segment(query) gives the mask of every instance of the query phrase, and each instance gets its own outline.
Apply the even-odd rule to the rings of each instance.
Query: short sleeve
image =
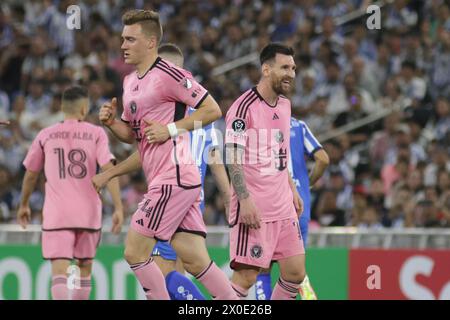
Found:
[[[40,172],[44,166],[45,158],[43,141],[41,141],[42,135],[40,132],[36,137],[32,143],[26,156],[23,162],[23,164],[27,170],[34,172]]]
[[[186,71],[179,69],[163,60],[160,60],[157,65],[157,68],[161,70],[165,78],[164,80],[165,84],[164,86],[165,94],[173,100],[181,102],[194,108],[198,108],[208,95],[208,91],[201,85]]]
[[[225,144],[228,146],[232,145],[240,147],[245,148],[247,144],[247,133],[250,126],[249,115],[243,116],[242,113],[239,113],[239,109],[236,101],[230,108],[227,114],[226,119],[226,123]]]
[[[115,159],[114,155],[110,152],[109,147],[109,141],[107,136],[104,130],[100,128],[99,129],[98,133],[99,132],[96,143],[96,158],[97,162],[100,166],[101,167],[105,165],[110,161]]]
[[[303,122],[301,122],[303,133],[304,143],[305,153],[309,156],[311,157],[317,151],[321,149],[322,149],[322,145],[319,142],[314,136],[307,125]]]

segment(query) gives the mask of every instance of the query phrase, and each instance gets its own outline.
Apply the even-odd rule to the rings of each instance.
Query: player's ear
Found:
[[[270,70],[271,68],[269,64],[268,63],[264,63],[261,68],[262,70],[262,74],[264,77],[268,77],[270,74]]]
[[[148,45],[148,49],[152,49],[156,47],[156,48],[158,47],[157,43],[158,43],[156,36],[150,36],[149,38]]]

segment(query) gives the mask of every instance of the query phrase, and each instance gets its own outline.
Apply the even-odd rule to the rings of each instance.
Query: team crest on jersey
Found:
[[[237,119],[232,122],[232,129],[236,132],[243,132],[245,129],[245,123],[244,121],[240,119]]]
[[[133,100],[130,104],[131,113],[134,114],[135,114],[137,110],[137,106],[135,102]]]
[[[254,245],[251,249],[251,256],[254,258],[260,258],[262,256],[263,250],[261,246],[259,245]]]
[[[192,83],[189,79],[185,78],[182,81],[182,85],[187,89],[193,88],[192,87]]]
[[[284,140],[284,136],[282,132],[280,131],[278,131],[275,135],[275,139],[277,143],[282,143]]]

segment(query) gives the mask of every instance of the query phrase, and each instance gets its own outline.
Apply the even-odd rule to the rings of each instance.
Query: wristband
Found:
[[[178,136],[178,130],[175,124],[175,123],[172,122],[167,125],[168,130],[171,137],[172,138],[174,138]]]

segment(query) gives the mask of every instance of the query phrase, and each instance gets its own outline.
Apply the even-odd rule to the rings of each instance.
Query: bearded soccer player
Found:
[[[285,95],[292,90],[296,66],[293,57],[294,53],[292,49],[281,44],[271,43],[261,51],[260,57],[262,76],[257,86],[247,91],[236,100],[230,108],[226,117],[226,137],[227,163],[232,183],[232,196],[230,204],[230,265],[234,272],[232,278],[233,288],[240,297],[246,297],[249,289],[255,282],[258,274],[262,268],[269,268],[272,260],[278,262],[281,274],[272,294],[272,299],[295,299],[305,275],[305,253],[299,229],[298,218],[303,209],[303,203],[297,192],[288,170],[288,160],[290,156],[290,131],[291,103]]]
[[[102,208],[100,199],[90,180],[96,174],[97,164],[104,170],[111,168],[115,160],[109,149],[107,136],[103,128],[83,121],[88,113],[89,100],[87,89],[75,86],[65,90],[62,97],[62,109],[65,120],[40,131],[34,140],[23,163],[26,169],[22,187],[21,200],[17,215],[18,221],[25,229],[31,217],[29,200],[38,180],[40,171],[44,169],[46,180],[42,232],[42,250],[44,259],[51,259],[52,271],[52,298],[59,300],[88,300],[91,289],[91,276],[92,264],[101,235]],[[115,205],[112,233],[119,233],[123,220],[123,210],[120,194],[118,179],[114,179],[107,185]],[[81,279],[76,279],[76,283],[68,284],[67,279],[68,266],[75,258],[80,269]]]
[[[225,200],[229,198],[229,181],[224,167],[221,160],[216,157],[220,154],[218,149],[219,143],[215,133],[214,122],[202,128],[190,132],[190,147],[191,153],[200,173],[202,183],[201,200],[201,210],[203,213],[204,208],[203,185],[206,172],[207,163]],[[153,250],[152,255],[154,260],[161,270],[166,280],[166,285],[171,299],[176,300],[204,300],[203,296],[195,284],[184,275],[184,268],[181,261],[176,254],[169,242],[158,241]],[[108,181],[114,177],[130,173],[142,168],[138,152],[134,152],[131,156],[110,170],[104,172],[99,174],[93,178],[93,183],[97,190],[100,190]],[[170,62],[179,67],[183,67],[184,57],[180,49],[176,45],[169,43],[161,45],[158,49],[158,53],[161,58]],[[188,108],[188,114],[192,114],[196,109]],[[225,203],[226,209],[229,205]]]
[[[140,158],[147,181],[148,191],[132,218],[125,245],[125,258],[145,291],[147,299],[170,299],[162,272],[150,256],[157,241],[169,241],[182,261],[187,271],[195,276],[216,299],[236,299],[237,297],[224,273],[212,262],[206,248],[206,228],[200,212],[201,178],[189,150],[188,131],[194,130],[194,122],[200,122],[204,126],[221,117],[221,112],[219,106],[203,87],[197,83],[190,73],[159,57],[157,49],[163,34],[158,13],[147,10],[132,10],[125,13],[122,19],[124,26],[122,33],[123,42],[121,47],[124,52],[125,62],[136,66],[136,71],[125,77],[123,100],[124,109],[120,120],[116,119],[117,99],[100,107],[99,120],[112,131],[117,138],[123,142],[131,144],[137,141]],[[188,105],[197,109],[192,115],[185,117],[186,109]]]
[[[288,162],[288,167],[297,190],[303,201],[304,205],[304,209],[299,221],[300,229],[304,246],[306,249],[308,233],[308,226],[310,219],[311,210],[310,193],[310,187],[314,185],[321,177],[329,164],[329,156],[315,137],[305,122],[291,117],[290,144],[291,157]],[[256,292],[256,296],[258,300],[269,300],[272,294],[270,270],[265,270],[258,275],[255,288]],[[318,300],[307,275],[301,285],[299,291],[302,300]],[[309,175],[305,159],[305,156],[314,159],[315,163],[314,167]]]

